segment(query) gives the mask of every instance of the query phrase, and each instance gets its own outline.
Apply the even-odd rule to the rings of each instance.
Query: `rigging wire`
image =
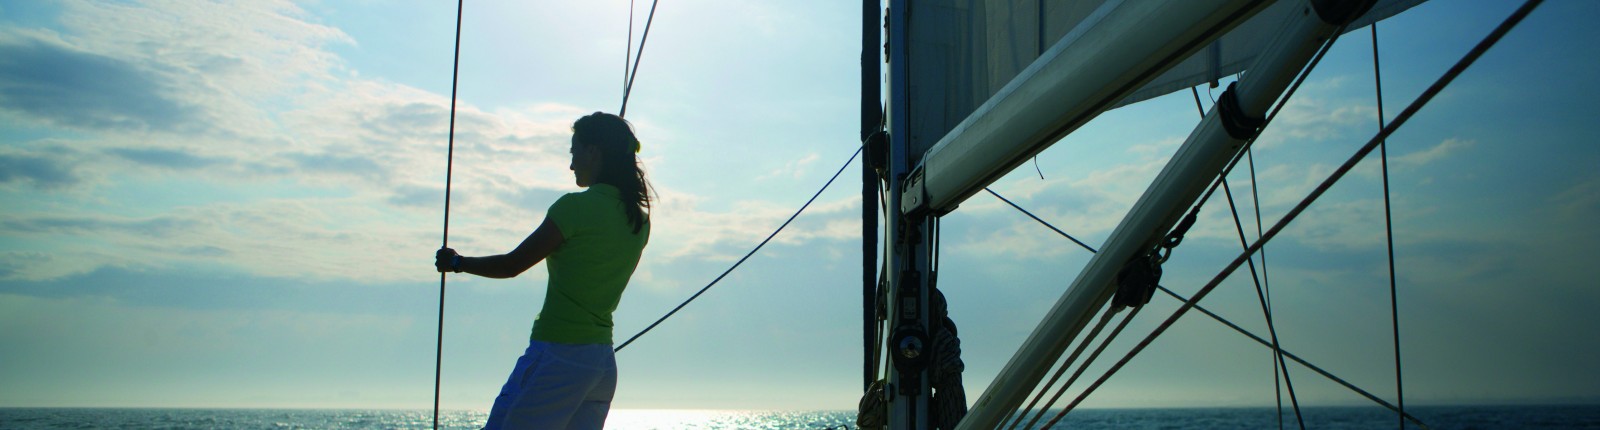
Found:
[[[659,0],[654,0],[643,31],[639,45],[639,49],[635,56],[632,65],[632,71],[627,74],[624,89],[622,102],[618,116],[625,118],[627,103],[635,80],[637,75],[638,68],[648,37],[649,31],[653,22],[653,17]],[[629,45],[631,50],[632,7],[630,3],[630,28]]]
[[[1315,68],[1330,50],[1332,45],[1339,37],[1345,28],[1341,26],[1323,45],[1297,78],[1280,99],[1286,102],[1293,96]],[[1205,204],[1220,185],[1220,179],[1229,175],[1253,145],[1259,137],[1259,134],[1245,142],[1239,154],[1234,157],[1218,176],[1219,180],[1213,181],[1206,193],[1199,199],[1195,205],[1196,210]],[[1269,113],[1262,122],[1259,129],[1266,129],[1288,103],[1278,103]]]
[[[1283,362],[1275,331],[1272,329],[1274,352],[1274,382],[1276,409],[1276,418],[1279,430],[1283,428],[1282,403],[1283,380],[1287,378],[1287,369]],[[1270,329],[1273,325],[1270,302],[1270,291],[1266,269],[1265,249],[1261,253],[1262,264],[1260,277],[1256,276],[1253,260],[1250,267],[1253,279]],[[1253,148],[1246,148],[1245,155],[1249,161],[1251,180],[1251,189],[1256,218],[1258,239],[1261,233],[1261,220],[1257,181],[1253,160]],[[1242,247],[1248,244],[1239,225],[1238,216],[1231,194],[1227,192],[1230,206],[1239,234]],[[1198,109],[1203,118],[1204,111],[1195,88],[1191,87]],[[1293,399],[1292,383],[1290,383],[1292,404],[1299,418],[1298,402]],[[1227,183],[1223,181],[1224,191],[1228,192]]]
[[[456,25],[452,79],[452,87],[447,157],[447,172],[443,218],[442,241],[441,248],[448,248],[449,207],[453,169],[453,144],[459,70],[461,23],[464,0],[458,0],[458,9]],[[444,305],[446,286],[446,272],[440,272],[440,288],[436,351],[436,367],[433,409],[433,429],[438,430],[438,422],[442,368],[442,351],[444,312]]]
[[[1276,104],[1260,125],[1261,130],[1268,127],[1313,71],[1330,50],[1333,45],[1344,32],[1345,26],[1340,26],[1328,40],[1324,42],[1315,55],[1280,99],[1283,101]],[[1226,178],[1242,159],[1249,157],[1253,184],[1254,180],[1253,146],[1260,134],[1245,141],[1242,149],[1233,158],[1213,182],[1207,191],[1195,204],[1191,215],[1195,215],[1204,205],[1219,187],[1225,185]],[[1296,413],[1296,418],[1300,428],[1305,428],[1295,392],[1290,383],[1289,389],[1292,406]],[[1279,357],[1275,362],[1278,368],[1275,372],[1275,380],[1281,371],[1285,381],[1289,380],[1286,366]],[[1261,237],[1260,229],[1259,200],[1257,195],[1257,204],[1258,242]],[[1263,301],[1270,319],[1270,306],[1265,304],[1265,297]],[[1281,411],[1281,391],[1278,396],[1278,407]],[[1281,412],[1278,417],[1280,429],[1282,427]],[[1252,272],[1254,274],[1254,262],[1250,259]],[[1196,91],[1195,96],[1198,104],[1198,95]],[[1211,103],[1215,105],[1214,96]]]
[[[1248,266],[1260,305],[1265,318],[1274,349],[1274,364],[1279,367],[1275,370],[1275,380],[1281,370],[1284,385],[1289,393],[1292,407],[1295,412],[1296,419],[1302,430],[1305,428],[1303,419],[1294,387],[1286,365],[1281,356],[1281,345],[1275,329],[1274,319],[1266,295],[1263,290],[1262,277],[1258,276],[1254,260],[1247,260]],[[1224,178],[1222,182],[1223,188],[1242,248],[1247,248],[1248,244],[1228,182]],[[1281,421],[1281,412],[1278,417]]]
[[[995,192],[991,189],[985,186],[984,190],[988,192],[992,195],[1031,218],[1041,223],[1085,249],[1093,253],[1099,252],[1088,245],[1066,233],[1060,230],[1039,218],[1027,210],[1022,208],[1016,204]]]
[[[1258,241],[1261,236],[1263,228],[1262,224],[1261,207],[1258,190],[1259,190],[1253,154],[1253,150],[1247,149],[1246,153],[1251,181],[1251,191]],[[1261,264],[1261,281],[1264,292],[1264,300],[1266,309],[1270,313],[1272,301],[1270,286],[1270,274],[1268,269],[1267,250],[1263,247],[1258,253]],[[1278,385],[1278,371],[1275,371],[1275,392],[1280,412],[1277,417],[1279,428],[1281,430],[1283,426],[1281,411],[1281,404],[1282,396],[1281,389]],[[1284,370],[1281,357],[1276,357],[1277,365]]]
[[[1282,415],[1282,386],[1286,383],[1289,389],[1292,406],[1303,430],[1304,425],[1296,395],[1289,377],[1286,365],[1283,361],[1273,318],[1270,307],[1270,292],[1264,292],[1265,262],[1263,257],[1262,274],[1258,276],[1253,259],[1249,263],[1249,267],[1256,291],[1272,338],[1273,356],[1274,383],[1278,425],[1279,429],[1283,428]],[[1248,241],[1244,233],[1229,185],[1224,174],[1220,182],[1224,190],[1239,238],[1242,247],[1248,247]],[[1246,149],[1245,155],[1250,157],[1252,195],[1259,188],[1255,179],[1252,149]],[[1202,119],[1205,114],[1196,89],[1190,87]],[[1255,204],[1259,238],[1260,215],[1259,210],[1259,199],[1257,198]]]
[[[630,73],[630,69],[632,58],[632,39],[634,19],[634,1],[630,0],[629,4],[628,25],[628,30],[627,34],[624,61],[622,89],[625,94],[628,88]]]
[[[1356,393],[1361,395],[1390,410],[1400,412],[1402,419],[1408,419],[1425,429],[1429,428],[1420,419],[1405,413],[1392,404],[1338,377],[1319,367],[1314,365],[1287,351],[1281,351],[1284,357],[1295,362]],[[1273,348],[1269,341],[1258,336],[1195,303],[1194,308],[1207,316],[1266,347]],[[1180,302],[1187,303],[1191,301],[1165,287],[1157,285],[1157,288]]]
[[[1290,392],[1290,403],[1294,410],[1294,416],[1303,430],[1306,426],[1306,420],[1302,419],[1298,396],[1294,395],[1294,383],[1290,376],[1290,368],[1283,361],[1283,349],[1278,342],[1278,329],[1272,318],[1272,290],[1265,288],[1267,267],[1266,249],[1262,249],[1261,260],[1261,273],[1256,273],[1256,261],[1250,260],[1250,279],[1256,286],[1256,298],[1261,304],[1261,315],[1267,318],[1267,330],[1272,336],[1272,391],[1277,402],[1277,410],[1278,428],[1283,428],[1283,385],[1287,385]],[[1246,147],[1243,157],[1247,157],[1250,162],[1250,191],[1256,213],[1256,237],[1261,237],[1261,198],[1255,191],[1261,189],[1256,181],[1256,160],[1253,149]],[[1222,185],[1222,193],[1227,196],[1227,208],[1234,216],[1234,228],[1238,233],[1238,246],[1250,246],[1250,240],[1245,239],[1245,225],[1238,221],[1238,206],[1234,206],[1234,194],[1227,183],[1227,173],[1218,177]],[[1205,107],[1200,106],[1200,91],[1195,90],[1194,86],[1189,86],[1189,92],[1195,95],[1195,108],[1200,114],[1200,118],[1205,118]],[[1321,50],[1326,50],[1334,44],[1330,41]],[[1309,69],[1302,77],[1310,74]]]
[[[1282,98],[1285,102],[1292,97],[1292,96],[1308,77],[1310,73],[1326,54],[1337,39],[1339,34],[1343,33],[1342,26],[1339,30],[1334,32],[1334,36],[1329,38],[1321,47],[1316,54],[1304,69]],[[1244,149],[1240,155],[1236,155],[1212,184],[1208,190],[1198,201],[1192,210],[1197,213],[1218,187],[1222,185],[1226,177],[1237,164],[1255,141],[1255,137],[1244,143]],[[1273,120],[1287,103],[1278,103],[1264,120],[1261,126],[1263,129]],[[1064,235],[1064,233],[1011,202],[1002,198],[1005,201],[1041,223]],[[1077,404],[1089,393],[1087,391],[1066,408],[1068,412]],[[1198,107],[1200,103],[1197,91],[1192,90]],[[1299,410],[1297,401],[1294,401],[1297,418],[1299,418]],[[1287,369],[1283,367],[1280,360],[1279,365],[1282,371],[1286,373]],[[1080,246],[1084,246],[1093,252],[1092,248],[1088,248],[1079,241]],[[1293,401],[1294,394],[1291,389],[1291,397]],[[1301,421],[1301,428],[1304,428],[1303,419]],[[1279,371],[1275,369],[1275,377]],[[1091,391],[1095,388],[1091,385],[1090,389]],[[1253,158],[1251,165],[1253,168]],[[1075,238],[1073,242],[1078,242]],[[1203,117],[1203,108],[1201,112]],[[1253,259],[1251,262],[1253,267]]]
[[[1424,429],[1428,428],[1421,420],[1400,410],[1396,406],[1345,380],[1287,351],[1280,350],[1284,357],[1297,363],[1354,392],[1363,396],[1388,409],[1401,413],[1405,419],[1409,419]],[[1250,338],[1265,347],[1272,348],[1270,341],[1266,340],[1195,303],[1195,309],[1215,320]],[[1189,302],[1190,300],[1158,284],[1156,288],[1177,299],[1181,302]],[[1066,235],[1045,220],[1034,218],[1038,222],[1065,237]],[[1094,328],[1089,336],[1091,339],[1104,326],[1104,321]],[[1037,402],[1037,395],[1035,402],[1029,405],[1028,410]],[[1110,318],[1108,314],[1101,318]],[[1046,384],[1046,389],[1053,384]]]
[[[1395,360],[1395,373],[1398,410],[1403,416],[1399,421],[1399,429],[1405,429],[1403,377],[1401,362],[1401,348],[1398,317],[1397,291],[1390,189],[1386,145],[1386,139],[1379,141],[1379,146],[1384,196],[1384,207],[1387,248],[1390,300]],[[1377,25],[1375,21],[1371,26],[1376,101],[1379,130],[1384,127],[1383,93],[1381,83],[1381,74],[1379,66]]]
[[[1411,103],[1387,126],[1364,145],[1267,231],[1264,236],[1239,255],[1191,298],[1134,347],[1090,386],[1071,404],[1065,408],[1071,410],[1119,370],[1207,295],[1246,260],[1275,236],[1332,186],[1375,149],[1380,141],[1386,138],[1406,122],[1458,76],[1540,4],[1543,0],[1528,0],[1497,27]]]
[[[859,147],[844,164],[814,195],[783,223],[756,246],[720,275],[676,307],[614,349],[614,352],[619,352],[624,348],[646,333],[650,331],[700,296],[739,266],[763,247],[796,218],[825,191],[844,170],[861,154],[863,147]]]

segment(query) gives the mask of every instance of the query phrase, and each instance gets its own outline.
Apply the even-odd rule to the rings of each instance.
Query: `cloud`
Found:
[[[370,157],[354,155],[323,153],[290,153],[282,156],[293,163],[292,171],[301,174],[309,173],[317,175],[340,176],[352,176],[380,182],[386,181],[390,171]]]
[[[9,219],[0,220],[0,224],[7,232],[26,234],[63,234],[86,235],[113,234],[129,234],[152,238],[161,238],[170,236],[177,232],[194,228],[199,224],[193,219],[166,216],[142,219],[121,219],[102,217],[78,216],[60,217],[48,216],[44,217]]]
[[[274,95],[281,90],[302,87],[309,83],[328,79],[342,66],[337,56],[322,48],[329,43],[351,43],[352,39],[337,29],[309,21],[309,15],[292,2],[280,0],[266,0],[241,3],[147,0],[121,3],[70,1],[64,4],[59,23],[69,38],[83,49],[122,59],[176,78],[186,92],[194,92],[208,98],[248,98]]]
[[[393,311],[372,298],[385,295],[385,286],[378,284],[354,284],[333,280],[312,280],[267,276],[252,276],[223,271],[189,268],[174,270],[157,270],[145,268],[103,267],[88,272],[47,280],[30,280],[10,279],[0,280],[0,294],[13,294],[44,298],[89,298],[110,299],[122,304],[135,306],[195,309],[282,309],[368,313],[387,313]]]
[[[75,171],[77,162],[62,157],[33,153],[16,153],[0,148],[0,184],[28,182],[41,189],[58,189],[68,187],[79,183],[81,179]]]
[[[388,204],[399,207],[431,209],[441,207],[444,195],[443,187],[407,186],[397,186],[385,201]]]
[[[1600,177],[1595,177],[1575,184],[1551,197],[1549,201],[1555,209],[1557,213],[1567,219],[1593,221],[1593,214],[1600,214]],[[1586,222],[1587,225],[1592,225],[1592,222]]]
[[[1349,91],[1344,89],[1349,80],[1344,77],[1334,77],[1321,80],[1307,82],[1288,102],[1262,133],[1255,146],[1259,148],[1273,148],[1285,145],[1297,146],[1309,143],[1338,141],[1358,135],[1363,140],[1377,132],[1377,111],[1375,106],[1349,97]]]
[[[572,191],[566,151],[572,109],[553,109],[546,105],[523,111],[485,112],[469,104],[458,106],[453,150],[449,148],[449,99],[397,84],[352,79],[343,82],[343,91],[318,95],[280,116],[285,128],[293,130],[291,145],[267,163],[276,169],[272,174],[293,175],[306,181],[353,188],[369,193],[396,194],[396,190],[441,189],[448,155],[453,156],[451,178],[455,190],[487,198],[479,203],[515,206],[522,202],[518,197],[529,188]]]
[[[1056,175],[1044,180],[1028,177],[1011,182],[998,182],[990,187],[997,193],[1075,238],[1095,248],[1123,219],[1167,161],[1162,151],[1150,151],[1151,146],[1172,146],[1176,141],[1168,139],[1147,145],[1134,145],[1126,152],[1140,158],[1082,173],[1072,172],[1070,176]],[[1066,253],[1080,252],[1079,247],[986,192],[980,192],[967,200],[956,213],[974,216],[982,226],[1005,225],[1001,228],[988,228],[968,236],[951,240],[950,244],[975,250],[981,255],[1006,255],[1016,259],[1048,259]]]
[[[0,107],[49,124],[103,132],[147,132],[200,134],[231,139],[265,139],[276,131],[265,107],[287,95],[323,89],[342,65],[323,45],[351,41],[339,30],[305,21],[306,13],[290,2],[273,0],[238,3],[150,1],[134,2],[63,2],[55,30],[15,29],[0,34]]]
[[[188,264],[215,264],[246,273],[267,275],[294,268],[286,277],[375,281],[398,279],[427,270],[413,255],[427,256],[436,242],[451,114],[449,97],[415,88],[347,73],[328,45],[351,42],[340,30],[317,24],[292,3],[272,1],[230,6],[153,1],[129,3],[72,2],[63,7],[60,36],[39,31],[22,40],[46,40],[58,51],[90,56],[146,81],[145,90],[185,109],[185,118],[166,126],[152,118],[125,127],[106,127],[68,144],[79,151],[49,155],[36,143],[23,143],[27,151],[0,152],[23,162],[48,160],[49,169],[1,178],[0,183],[28,181],[90,188],[89,196],[107,186],[167,174],[228,188],[289,187],[282,199],[145,208],[138,214],[0,213],[0,235],[60,243],[44,253],[57,260],[80,262],[72,271],[13,273],[14,278],[45,279],[111,267],[168,268]],[[531,231],[554,196],[573,191],[566,152],[572,119],[590,110],[553,102],[491,111],[463,102],[456,109],[451,206],[451,245],[472,255],[505,251]],[[667,261],[731,261],[746,252],[790,216],[805,194],[768,200],[720,201],[667,185],[655,213],[657,226],[651,252]],[[826,195],[777,237],[765,252],[858,239],[860,202],[853,196],[834,199]],[[1068,221],[1108,230],[1116,221],[1114,191],[1096,195],[1088,189],[1109,184],[1127,189],[1127,172],[1109,172],[1089,179],[1063,197],[1095,200],[1092,214]],[[768,176],[801,178],[816,168],[817,154],[804,154]],[[1152,175],[1159,163],[1134,169]]]
[[[759,180],[782,177],[786,178],[799,179],[811,169],[807,168],[820,158],[820,154],[813,152],[797,160],[790,161],[783,166],[757,178]]]
[[[669,191],[662,200],[669,203],[658,207],[654,214],[655,231],[671,237],[666,240],[652,239],[652,247],[666,246],[665,257],[669,259],[705,259],[715,261],[732,261],[743,255],[778,228],[798,208],[772,202],[752,200],[733,202],[733,211],[713,212],[700,209],[700,205],[709,198]],[[773,243],[791,246],[799,246],[812,241],[849,240],[859,238],[859,198],[848,197],[836,200],[815,202],[773,239]]]
[[[172,98],[173,85],[167,78],[122,60],[81,50],[38,33],[20,32],[0,35],[0,109],[11,110],[48,123],[87,129],[139,130],[151,129],[171,131],[198,121],[199,113],[196,107]]]
[[[1419,166],[1428,165],[1458,154],[1463,151],[1469,150],[1475,146],[1476,142],[1472,140],[1464,140],[1456,138],[1448,138],[1427,149],[1406,154],[1393,158],[1393,162],[1398,165]]]
[[[44,140],[8,142],[0,150],[0,186],[34,185],[21,196],[49,201],[63,212],[0,211],[0,236],[52,243],[41,252],[60,263],[52,268],[8,268],[7,278],[47,279],[109,267],[174,267],[185,264],[219,265],[247,273],[272,274],[293,266],[291,276],[369,281],[401,278],[428,267],[410,263],[410,255],[427,255],[435,242],[449,136],[450,99],[407,86],[340,73],[342,62],[325,45],[350,41],[340,30],[312,23],[294,3],[275,1],[229,4],[153,1],[128,3],[68,2],[60,15],[60,33],[43,30],[0,30],[0,110],[42,122],[59,132]],[[465,247],[498,249],[502,238],[524,236],[555,195],[575,190],[567,169],[566,147],[571,120],[586,110],[553,103],[489,112],[463,102],[456,111],[453,183],[458,241]],[[144,205],[123,213],[106,213],[104,191],[164,180],[175,173],[184,181],[247,195],[266,191],[274,199],[181,199],[183,206]],[[58,133],[70,127],[87,133]]]
[[[139,164],[177,170],[187,170],[201,168],[218,164],[228,164],[230,160],[217,157],[210,157],[171,149],[153,148],[139,148],[120,147],[106,149],[107,153]]]
[[[24,266],[11,271],[10,277],[26,279],[47,279],[109,267],[134,267],[160,269],[191,266],[286,278],[342,280],[366,283],[425,276],[431,272],[425,260],[437,242],[436,224],[386,212],[372,203],[374,197],[306,199],[263,199],[242,203],[217,203],[175,209],[144,217],[104,214],[75,214],[0,213],[0,236],[47,256],[55,263]]]

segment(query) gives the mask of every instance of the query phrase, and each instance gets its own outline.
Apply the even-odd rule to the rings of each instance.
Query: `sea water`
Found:
[[[430,410],[281,410],[259,409],[184,409],[0,408],[0,429],[431,429],[434,418]],[[854,429],[854,411],[812,411],[614,410],[608,420],[607,429],[624,430],[683,429]],[[1279,414],[1272,408],[1183,408],[1179,409],[1107,409],[1074,411],[1052,429],[1279,429]],[[1590,406],[1440,406],[1407,408],[1409,412],[1434,429],[1600,429],[1600,405]],[[1400,427],[1396,414],[1380,408],[1350,407],[1303,407],[1301,416],[1307,429],[1387,429]],[[481,411],[442,411],[439,428],[472,429],[481,425],[486,415]],[[1284,410],[1283,428],[1300,428],[1292,411]]]

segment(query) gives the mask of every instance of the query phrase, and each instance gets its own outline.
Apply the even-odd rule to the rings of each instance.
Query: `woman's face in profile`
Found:
[[[574,135],[570,149],[571,159],[569,167],[574,173],[576,186],[587,187],[593,184],[599,167],[599,149],[591,145],[581,145]]]

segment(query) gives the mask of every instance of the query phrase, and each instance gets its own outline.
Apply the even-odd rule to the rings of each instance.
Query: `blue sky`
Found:
[[[11,2],[0,6],[0,283],[0,406],[430,407],[439,279],[429,264],[440,239],[455,5],[358,0],[306,2]],[[1570,0],[1548,2],[1389,141],[1407,403],[1600,401],[1596,243],[1600,243],[1600,128],[1595,127],[1600,31],[1584,24],[1600,15],[1600,4]],[[688,2],[665,2],[658,11],[629,108],[659,200],[654,238],[616,316],[618,338],[632,335],[717,275],[798,207],[856,148],[859,10],[845,2]],[[849,409],[859,390],[859,206],[851,176],[831,189],[781,236],[701,299],[623,352],[617,408]],[[481,2],[469,3],[464,22],[450,245],[470,255],[505,252],[532,230],[555,197],[574,190],[565,161],[570,122],[588,111],[616,111],[621,91],[626,2]],[[1392,398],[1393,376],[1379,170],[1366,162],[1267,248],[1275,312],[1284,347],[1368,389]],[[945,218],[941,282],[963,335],[968,397],[976,399],[1089,255],[982,193]],[[1198,120],[1191,95],[1179,93],[1108,113],[1040,155],[1040,176],[1027,164],[992,188],[1097,247]],[[1376,131],[1369,36],[1363,28],[1343,38],[1255,149],[1264,222],[1274,221]],[[1267,351],[1199,315],[1190,315],[1108,383],[1089,406],[1272,405],[1271,359]],[[510,281],[451,277],[445,313],[443,403],[446,408],[486,408],[525,342],[546,278],[538,268]],[[1508,2],[1435,0],[1380,24],[1386,111],[1394,115],[1513,8]],[[1225,204],[1212,203],[1166,270],[1165,286],[1192,293],[1239,251]],[[1236,275],[1202,304],[1259,333],[1266,332],[1249,278]],[[1361,404],[1362,399],[1291,366],[1302,400],[1318,404]],[[1128,330],[1142,335],[1176,306],[1159,296]],[[1252,211],[1249,174],[1230,177],[1242,211]]]

